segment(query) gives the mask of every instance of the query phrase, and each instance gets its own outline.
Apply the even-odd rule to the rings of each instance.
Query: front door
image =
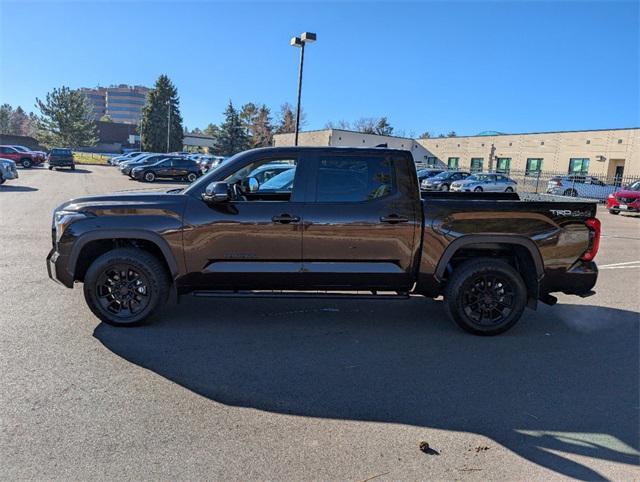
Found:
[[[309,186],[311,198],[304,209],[303,266],[305,286],[310,289],[345,290],[381,290],[408,291],[412,283],[412,270],[420,227],[418,192],[414,179],[405,179],[414,167],[409,165],[400,170],[398,164],[411,162],[403,156],[386,156],[348,153],[324,155],[320,153],[314,161],[311,177],[316,182]]]
[[[301,287],[303,202],[300,198],[303,190],[295,188],[300,185],[303,174],[296,157],[284,159],[258,159],[253,163],[228,177],[227,182],[231,185],[241,183],[252,175],[257,167],[267,162],[289,166],[289,175],[293,169],[295,176],[293,182],[278,184],[275,177],[252,193],[248,193],[240,198],[219,204],[208,204],[197,198],[190,199],[185,214],[184,246],[188,272],[192,273],[190,284],[193,289],[239,290],[244,289],[291,289]]]

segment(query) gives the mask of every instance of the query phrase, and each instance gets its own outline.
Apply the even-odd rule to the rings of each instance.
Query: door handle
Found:
[[[283,214],[276,216],[272,217],[272,221],[275,223],[287,224],[292,223],[296,223],[300,221],[300,217],[287,214]]]
[[[386,223],[394,224],[399,223],[407,222],[410,220],[406,217],[397,215],[398,214],[391,214],[389,215],[380,217],[380,221]]]

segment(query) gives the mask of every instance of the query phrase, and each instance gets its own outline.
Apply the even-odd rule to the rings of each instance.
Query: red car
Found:
[[[40,154],[31,151],[23,152],[13,146],[7,145],[0,145],[0,157],[7,159],[13,160],[16,164],[26,168],[42,164],[44,160]]]
[[[632,183],[621,190],[609,195],[607,201],[607,207],[610,213],[616,215],[622,212],[640,212],[640,180]]]

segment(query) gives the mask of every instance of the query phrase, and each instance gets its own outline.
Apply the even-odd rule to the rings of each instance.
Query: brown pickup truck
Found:
[[[53,248],[46,259],[50,276],[70,288],[77,282],[83,282],[86,301],[97,318],[117,326],[138,323],[160,313],[171,292],[204,296],[356,296],[368,298],[423,296],[444,296],[446,311],[459,326],[475,334],[491,335],[504,332],[516,323],[526,307],[535,308],[538,301],[554,304],[553,291],[589,297],[597,279],[597,268],[593,260],[598,250],[600,231],[595,202],[556,201],[551,197],[521,197],[515,193],[420,192],[415,166],[410,152],[390,149],[286,147],[257,149],[240,153],[207,174],[187,188],[164,192],[124,193],[79,198],[60,205],[53,214]],[[266,165],[288,166],[258,180],[253,174],[264,171]]]

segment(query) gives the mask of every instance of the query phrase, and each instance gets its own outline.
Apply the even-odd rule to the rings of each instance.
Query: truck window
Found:
[[[377,199],[390,195],[395,189],[395,179],[393,166],[391,160],[383,158],[341,157],[321,159],[318,166],[316,200],[318,202],[359,202]]]

